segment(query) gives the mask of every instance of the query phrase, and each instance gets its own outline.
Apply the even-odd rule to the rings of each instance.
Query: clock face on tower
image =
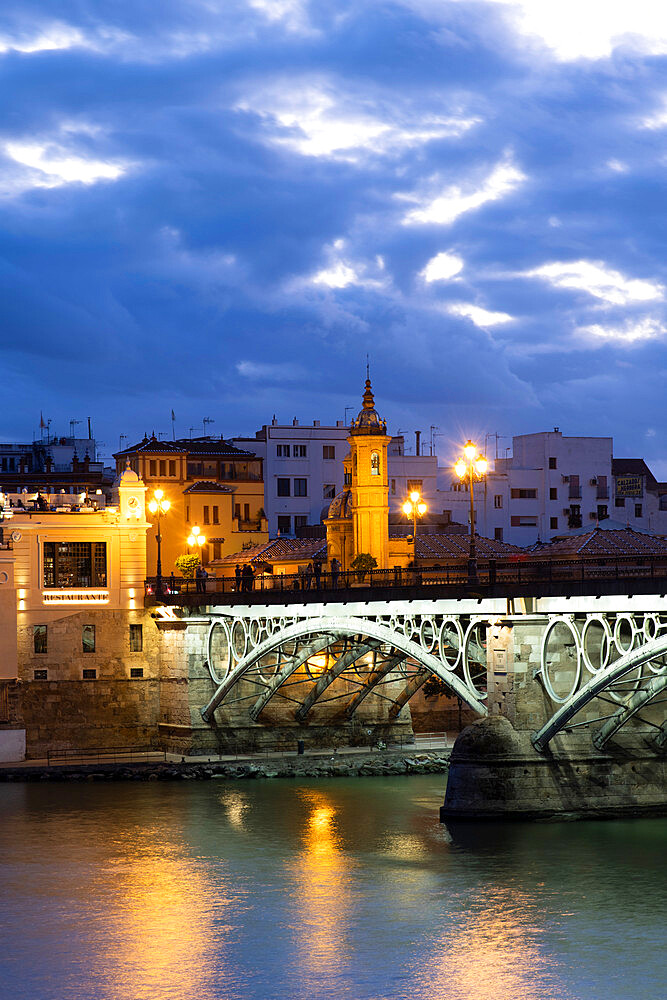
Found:
[[[138,508],[139,504],[139,499],[135,496],[130,496],[127,501],[128,506],[130,510],[134,511]]]

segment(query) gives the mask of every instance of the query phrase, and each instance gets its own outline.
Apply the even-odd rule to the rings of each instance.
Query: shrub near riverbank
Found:
[[[450,750],[410,754],[381,752],[364,755],[351,755],[333,754],[329,757],[288,757],[265,760],[229,761],[209,761],[181,763],[162,762],[155,764],[106,764],[35,767],[28,766],[0,769],[0,782],[71,781],[111,781],[202,780],[223,779],[234,780],[274,778],[322,777],[391,776],[432,773],[444,773],[448,770]]]

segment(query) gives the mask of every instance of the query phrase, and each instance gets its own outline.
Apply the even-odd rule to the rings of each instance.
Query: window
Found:
[[[352,481],[352,477],[351,472],[344,471],[344,485],[346,486],[350,486]]]
[[[323,460],[335,460],[335,446],[323,445]]]
[[[248,505],[247,503],[243,505],[243,518],[246,523],[250,520],[250,510],[249,503]]]
[[[159,460],[159,473],[160,477],[166,477],[167,467],[166,460]]]
[[[307,445],[298,444],[293,446],[293,456],[300,458],[307,458]]]
[[[503,495],[494,495],[494,509],[503,509]]]
[[[606,519],[609,517],[607,505],[599,504],[597,506],[597,517],[599,521]]]
[[[106,557],[106,542],[44,542],[44,588],[76,588],[107,587]]]
[[[212,512],[213,524],[219,524],[219,508],[216,504],[212,508]]]
[[[570,475],[569,480],[569,499],[581,497],[581,492],[578,475]]]
[[[213,541],[213,560],[219,560],[221,557],[221,541]]]
[[[203,505],[203,524],[210,524],[210,513],[208,505]]]
[[[494,530],[494,539],[498,541],[503,541],[503,528],[501,527],[496,527]]]
[[[557,530],[558,528],[558,517],[551,517],[550,520],[550,529],[553,530]]]
[[[308,515],[294,515],[294,528],[296,533],[297,528],[303,527],[308,524]]]
[[[335,484],[325,484],[323,487],[323,499],[333,499],[336,494],[335,488]]]
[[[95,625],[82,625],[82,651],[85,653],[95,653]]]
[[[279,515],[277,519],[277,526],[279,534],[291,534],[291,517],[288,515]]]
[[[290,445],[286,444],[279,444],[276,448],[277,457],[290,457]]]
[[[597,499],[607,499],[609,496],[607,480],[607,475],[601,475],[597,477]]]
[[[157,464],[156,460],[149,460],[149,475],[153,477],[157,476]]]
[[[616,497],[615,500],[615,507],[618,508],[624,508],[625,506],[625,498],[621,497]]]
[[[47,625],[33,625],[33,639],[34,653],[38,654],[47,653]]]
[[[511,488],[511,495],[512,499],[533,499],[537,498],[537,489]]]
[[[641,518],[642,516],[642,504],[635,504],[635,517]]]
[[[551,487],[550,490],[550,500],[558,500],[558,491],[556,487]]]
[[[376,451],[371,452],[371,476],[380,476],[380,454]]]
[[[557,469],[557,458],[555,457],[549,457],[548,461],[548,465],[549,469]]]
[[[130,652],[143,652],[143,632],[142,625],[133,623],[129,625],[129,644]]]
[[[391,494],[394,495],[396,494],[396,480],[392,478],[391,483]]]
[[[307,490],[307,479],[303,478],[294,478],[294,497],[304,497],[308,495]]]
[[[96,680],[96,668],[89,668],[87,669],[83,669],[82,676],[84,680]]]
[[[241,517],[241,506],[238,502],[234,506],[234,517],[238,519],[242,518]]]
[[[511,515],[511,526],[532,527],[536,527],[538,519],[537,516],[527,515]]]
[[[282,497],[288,497],[291,495],[290,490],[290,480],[287,478],[277,478],[277,496]]]
[[[177,473],[176,472],[176,460],[169,460],[169,477],[175,477]]]
[[[569,528],[574,528],[581,527],[582,523],[581,514],[581,509],[580,505],[570,505],[569,511],[568,524]]]
[[[185,509],[185,519],[186,523],[190,523],[190,508],[188,504]]]
[[[143,668],[139,667],[130,667],[130,679],[139,679],[143,678]]]
[[[45,669],[35,669],[33,674],[34,680],[39,681],[46,681],[48,678],[48,671]]]

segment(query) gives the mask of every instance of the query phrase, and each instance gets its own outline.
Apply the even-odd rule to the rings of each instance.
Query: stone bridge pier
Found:
[[[544,819],[638,815],[666,811],[666,797],[667,602],[663,596],[546,598],[528,601],[525,614],[500,616],[487,627],[487,713],[459,735],[453,749],[441,819]]]

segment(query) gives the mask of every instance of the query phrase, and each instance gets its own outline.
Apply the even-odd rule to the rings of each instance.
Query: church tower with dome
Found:
[[[346,488],[331,503],[326,521],[329,561],[335,557],[340,561],[343,569],[349,569],[354,558],[359,554],[368,553],[376,559],[378,569],[387,569],[389,564],[389,511],[387,457],[388,446],[391,439],[386,430],[386,421],[382,420],[376,411],[370,378],[366,378],[363,405],[356,419],[352,421],[349,435],[350,453],[344,462]]]

